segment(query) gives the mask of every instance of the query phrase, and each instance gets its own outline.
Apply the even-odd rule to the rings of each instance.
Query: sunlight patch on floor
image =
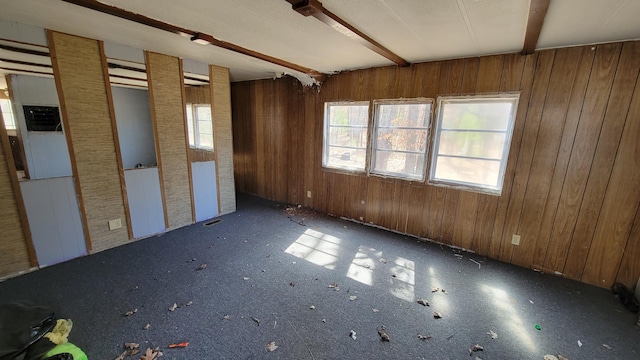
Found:
[[[285,250],[285,252],[315,264],[331,270],[335,269],[339,254],[341,253],[340,239],[311,229],[308,229],[293,243]]]
[[[516,300],[509,297],[506,291],[502,289],[485,285],[480,285],[481,289],[492,299],[496,309],[504,318],[509,320],[504,325],[504,329],[508,329],[510,333],[519,337],[521,344],[525,345],[528,349],[532,351],[536,349],[532,339],[528,333],[530,331],[529,326],[533,329],[533,324],[525,324],[521,317],[519,316],[519,312],[515,307]]]

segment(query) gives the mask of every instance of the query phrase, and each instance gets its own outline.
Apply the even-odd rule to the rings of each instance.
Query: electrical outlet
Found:
[[[109,228],[109,230],[113,230],[118,229],[122,227],[121,219],[119,218],[117,219],[111,220],[108,222]]]
[[[311,191],[307,191],[307,198],[312,198],[312,192]]]
[[[515,233],[512,237],[512,245],[519,245],[520,243],[520,237],[521,239],[520,235],[515,235]]]

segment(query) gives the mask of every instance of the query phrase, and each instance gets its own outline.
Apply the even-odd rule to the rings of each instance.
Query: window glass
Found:
[[[364,171],[366,163],[366,151],[368,139],[368,133],[367,129],[369,108],[368,102],[355,102],[351,103],[326,103],[325,108],[323,154],[323,167],[360,171]]]

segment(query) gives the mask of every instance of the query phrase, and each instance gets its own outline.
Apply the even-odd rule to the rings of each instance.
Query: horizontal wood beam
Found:
[[[524,55],[532,54],[535,50],[544,21],[550,2],[550,0],[531,0],[523,48],[522,53]]]
[[[344,35],[358,42],[364,46],[393,62],[400,66],[408,66],[410,63],[365,34],[325,8],[319,0],[286,0],[292,4],[292,9],[305,16],[312,16]]]
[[[274,64],[280,66],[299,72],[306,74],[318,81],[322,82],[326,79],[327,75],[318,71],[274,57],[228,42],[217,39],[211,35],[180,27],[167,23],[139,14],[93,0],[62,0],[62,1],[107,14],[172,33],[189,38],[194,42],[201,44],[209,44]]]

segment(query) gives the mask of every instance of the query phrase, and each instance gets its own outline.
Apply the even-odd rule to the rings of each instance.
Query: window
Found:
[[[23,108],[27,130],[30,131],[62,131],[61,119],[58,107],[54,106],[24,105]]]
[[[323,149],[323,167],[360,171],[365,171],[368,134],[369,102],[335,102],[325,104],[324,134]]]
[[[16,128],[16,124],[12,109],[12,106],[10,100],[6,99],[0,99],[0,107],[4,121],[5,128],[8,130],[15,130]]]
[[[372,148],[371,173],[391,176],[414,180],[424,180],[426,156],[431,109],[432,105],[430,100],[404,100],[374,101],[374,130]]]
[[[503,181],[518,100],[518,95],[509,94],[491,97],[476,96],[472,97],[443,97],[438,99],[437,123],[430,177],[430,182],[457,186],[468,187],[496,194],[501,194]]]
[[[213,151],[213,136],[212,121],[211,106],[208,104],[187,104],[186,108],[189,137],[189,143],[190,147]]]

